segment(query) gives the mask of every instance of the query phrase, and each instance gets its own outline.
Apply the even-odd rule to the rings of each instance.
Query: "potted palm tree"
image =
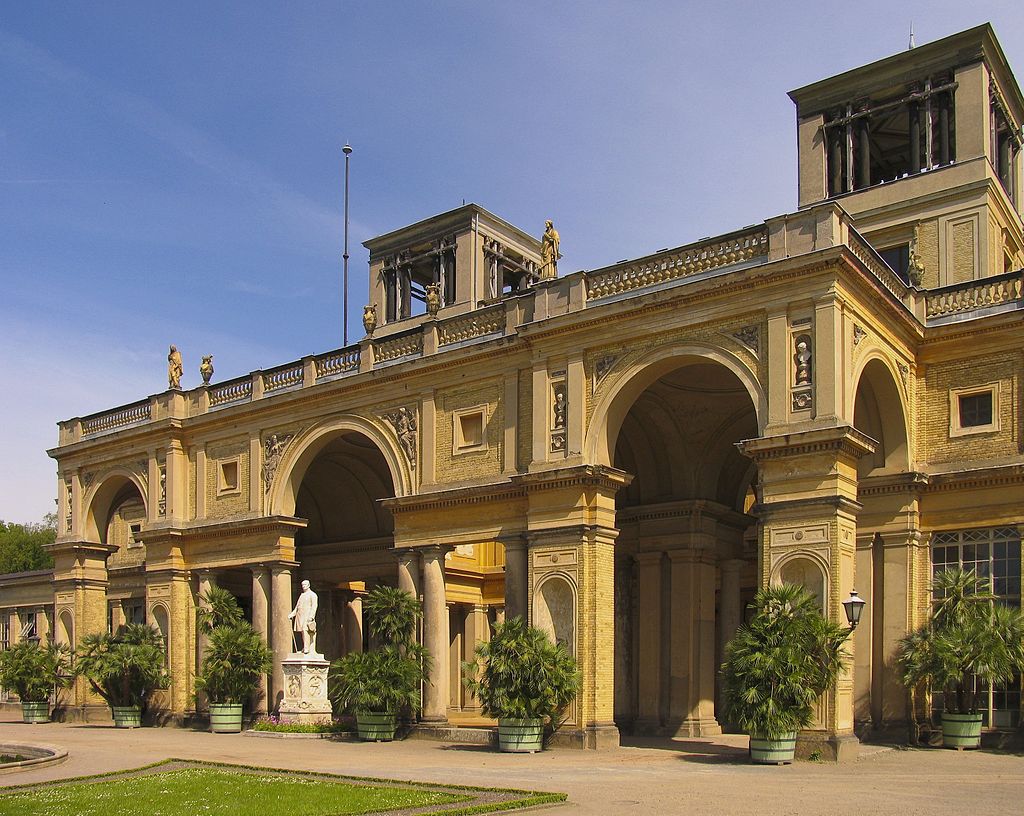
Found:
[[[738,629],[734,638],[726,647],[723,667],[723,699],[726,716],[750,737],[751,758],[756,763],[780,764],[794,761],[797,731],[812,725],[815,704],[822,693],[835,683],[848,656],[843,647],[850,631],[822,616],[815,598],[802,586],[785,584],[761,589],[754,598],[752,620]]]
[[[986,579],[978,577],[973,571],[955,568],[936,573],[932,587],[934,604],[929,620],[901,640],[897,652],[897,661],[905,684],[912,690],[923,686],[927,694],[933,691],[941,693],[943,698],[942,729],[944,746],[959,749],[980,747],[982,714],[979,710],[979,680],[992,684],[1009,681],[1024,668],[1024,616],[1019,609],[998,604]]]
[[[495,626],[490,641],[477,644],[474,662],[462,664],[466,674],[465,685],[479,699],[484,714],[499,719],[499,750],[506,752],[531,753],[542,750],[545,724],[553,732],[559,727],[566,710],[580,690],[580,675],[575,659],[563,645],[553,643],[544,631],[528,625],[522,617],[515,617]]]
[[[148,625],[131,623],[121,627],[116,633],[91,634],[82,638],[77,651],[74,673],[87,679],[91,687],[111,708],[115,728],[140,727],[142,711],[150,693],[155,689],[166,689],[171,683],[167,673],[163,639],[157,630]]]
[[[44,723],[50,720],[49,702],[51,693],[58,688],[65,688],[71,683],[70,650],[66,645],[49,644],[43,647],[37,640],[21,640],[9,649],[0,652],[0,686],[14,692],[21,702],[24,723]]]
[[[208,695],[211,731],[215,733],[239,733],[242,728],[243,707],[259,688],[260,678],[272,668],[272,654],[261,636],[244,618],[243,612],[232,594],[223,588],[214,586],[201,598],[206,606],[199,611],[199,628],[208,636],[208,643],[200,671],[196,677],[196,689]]]
[[[332,663],[330,674],[330,696],[336,708],[354,712],[359,739],[371,741],[388,741],[394,739],[398,714],[413,715],[421,708],[421,688],[429,669],[429,652],[415,641],[416,626],[420,616],[419,602],[404,590],[379,585],[363,599],[363,610],[367,615],[371,632],[381,645],[367,652],[353,652]]]

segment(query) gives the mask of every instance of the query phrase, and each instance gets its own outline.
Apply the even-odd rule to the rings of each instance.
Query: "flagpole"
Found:
[[[349,163],[352,147],[346,142],[343,148],[345,159],[344,202],[344,242],[343,265],[343,346],[348,346],[348,269],[349,253],[348,249],[349,235]]]

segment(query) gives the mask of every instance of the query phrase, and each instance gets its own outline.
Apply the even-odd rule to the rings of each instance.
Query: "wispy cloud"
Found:
[[[232,151],[197,127],[176,117],[145,97],[117,89],[74,67],[66,64],[42,48],[0,29],[0,59],[14,64],[47,80],[94,99],[130,126],[164,144],[181,157],[220,176],[230,183],[245,186],[264,201],[271,201],[291,229],[304,235],[306,240],[316,240],[323,245],[333,248],[337,246],[340,218],[339,211],[321,205],[300,192],[276,179],[262,168]]]

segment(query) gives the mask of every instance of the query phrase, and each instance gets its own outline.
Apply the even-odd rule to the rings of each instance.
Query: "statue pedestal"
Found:
[[[284,697],[278,708],[280,721],[284,723],[314,723],[331,720],[332,709],[328,694],[328,670],[330,663],[319,654],[294,653],[282,662],[284,677]]]

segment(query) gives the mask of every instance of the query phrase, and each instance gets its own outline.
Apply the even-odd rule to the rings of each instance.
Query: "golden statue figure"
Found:
[[[557,277],[557,262],[561,255],[559,251],[560,243],[560,237],[558,231],[554,228],[552,220],[545,220],[546,227],[541,240],[541,254],[542,262],[540,273],[540,279],[549,279]]]
[[[168,375],[169,389],[180,389],[180,382],[183,371],[182,357],[175,345],[171,344],[169,349],[168,360]]]

